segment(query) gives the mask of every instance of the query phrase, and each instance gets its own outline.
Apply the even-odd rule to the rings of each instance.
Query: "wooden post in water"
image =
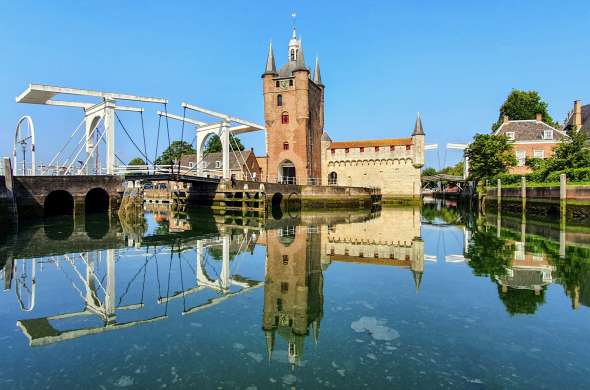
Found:
[[[524,215],[526,212],[526,208],[527,188],[527,183],[526,178],[527,177],[523,176],[521,178],[521,193],[522,207],[522,211]]]
[[[497,206],[499,210],[501,208],[501,204],[502,190],[501,179],[498,178],[497,181]]]
[[[567,197],[567,181],[566,174],[561,174],[560,177],[560,257],[565,257],[566,247],[566,229]]]

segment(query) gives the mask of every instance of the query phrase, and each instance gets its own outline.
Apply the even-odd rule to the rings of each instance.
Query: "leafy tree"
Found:
[[[128,165],[146,165],[146,163],[143,159],[139,157],[135,157],[129,161]]]
[[[466,156],[469,158],[470,166],[470,179],[474,181],[476,187],[479,182],[483,180],[492,178],[499,174],[505,172],[510,166],[515,166],[517,162],[507,137],[490,134],[475,134],[473,141],[465,151]]]
[[[175,160],[179,160],[182,155],[196,154],[196,152],[192,146],[192,145],[187,142],[178,140],[172,142],[168,148],[155,160],[155,164],[160,165],[168,165],[173,164]]]
[[[590,167],[590,150],[587,145],[588,139],[587,135],[581,131],[576,132],[572,132],[569,139],[564,139],[554,151],[554,154],[550,158],[538,161],[531,161],[527,164],[532,167],[534,171],[534,175],[540,180],[545,180],[550,173],[569,169],[584,168]]]
[[[537,113],[542,114],[544,122],[552,126],[557,126],[548,112],[548,104],[542,100],[537,91],[526,91],[515,89],[513,89],[500,108],[498,120],[492,125],[492,131],[495,131],[502,124],[504,116],[508,116],[511,120],[524,120],[535,119]]]
[[[205,153],[214,153],[222,151],[222,146],[220,138],[216,135],[213,135],[207,142],[205,149]],[[237,150],[242,151],[245,149],[238,137],[233,136],[233,134],[230,134],[230,142],[232,150],[236,150],[236,143],[237,145]]]
[[[432,167],[428,167],[428,168],[423,169],[422,174],[422,176],[433,176],[437,174],[437,173],[436,169]]]
[[[463,161],[459,161],[458,163],[453,166],[443,168],[439,173],[455,176],[462,176],[463,174],[464,167],[464,163]]]

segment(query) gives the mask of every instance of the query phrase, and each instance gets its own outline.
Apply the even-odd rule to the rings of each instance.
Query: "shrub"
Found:
[[[564,170],[558,171],[553,172],[548,175],[546,181],[551,182],[559,182],[561,174],[565,173],[568,181],[573,182],[581,182],[590,181],[590,167],[586,167],[582,168],[572,168]]]

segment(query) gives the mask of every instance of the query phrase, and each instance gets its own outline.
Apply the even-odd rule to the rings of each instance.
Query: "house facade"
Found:
[[[544,122],[541,115],[537,114],[536,119],[532,120],[511,120],[505,116],[503,122],[494,134],[506,136],[512,144],[517,162],[517,166],[511,168],[509,173],[514,174],[523,174],[530,173],[531,169],[526,166],[526,158],[538,158],[543,159],[551,157],[554,153],[554,149],[565,139],[568,138],[567,134],[562,130],[557,129]]]
[[[583,131],[590,139],[590,104],[582,105],[580,100],[574,101],[573,109],[569,112],[567,117],[565,121],[564,129],[571,129],[577,131]]]

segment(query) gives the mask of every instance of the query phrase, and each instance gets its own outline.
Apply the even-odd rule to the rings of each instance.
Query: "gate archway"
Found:
[[[65,215],[73,215],[74,207],[74,200],[72,195],[68,192],[64,190],[56,190],[51,192],[45,197],[44,204],[44,216],[48,217],[52,216]]]

